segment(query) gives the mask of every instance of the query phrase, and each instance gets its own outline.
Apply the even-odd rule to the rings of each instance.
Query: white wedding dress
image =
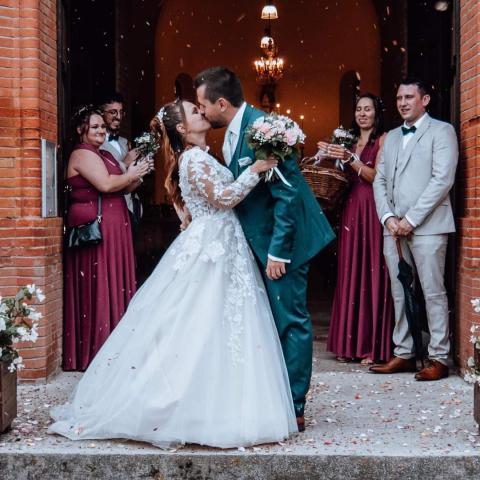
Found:
[[[193,218],[188,228],[177,237],[149,278],[133,298],[124,317],[103,346],[78,384],[69,403],[52,409],[53,423],[49,430],[74,440],[123,438],[149,442],[160,447],[172,447],[190,443],[226,448],[281,441],[297,430],[297,426],[284,359],[261,276],[237,218],[232,208],[244,198],[260,180],[248,168],[235,182],[230,171],[197,146],[183,153],[180,165],[180,185],[183,199]]]

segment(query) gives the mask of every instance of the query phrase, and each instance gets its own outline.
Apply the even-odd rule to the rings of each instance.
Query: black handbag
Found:
[[[96,218],[91,222],[81,225],[66,228],[65,234],[66,236],[66,244],[67,248],[78,248],[86,246],[98,245],[102,240],[102,236],[100,226],[102,219],[101,196],[98,194],[98,206]]]

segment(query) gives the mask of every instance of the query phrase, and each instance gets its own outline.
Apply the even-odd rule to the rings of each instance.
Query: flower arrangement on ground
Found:
[[[26,341],[35,342],[38,337],[38,324],[43,315],[32,306],[27,304],[25,300],[31,300],[35,296],[39,302],[44,301],[45,297],[41,289],[32,284],[22,287],[14,297],[0,297],[0,362],[6,362],[10,373],[23,368],[22,358],[14,345],[20,341]]]
[[[470,337],[470,341],[473,345],[474,351],[474,356],[468,358],[467,364],[468,370],[464,377],[465,380],[470,383],[478,383],[480,386],[480,365],[478,360],[480,360],[480,325],[472,325],[470,329],[471,336]],[[480,313],[480,298],[476,298],[471,300],[472,306],[476,313]]]

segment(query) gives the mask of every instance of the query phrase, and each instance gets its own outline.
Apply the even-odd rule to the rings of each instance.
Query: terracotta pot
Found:
[[[0,362],[0,434],[10,428],[12,422],[17,414],[17,376],[16,372],[9,372],[6,362]]]

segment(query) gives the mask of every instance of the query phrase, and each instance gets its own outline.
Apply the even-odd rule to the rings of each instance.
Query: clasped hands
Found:
[[[319,149],[319,153],[327,157],[341,160],[343,162],[349,160],[352,154],[345,147],[341,145],[328,143],[320,140],[317,144],[317,148]]]
[[[137,149],[131,149],[127,154],[124,161],[126,165],[128,170],[136,173],[140,182],[143,181],[143,177],[149,173],[154,170],[154,158],[149,156],[141,158]]]
[[[386,219],[385,225],[388,230],[393,238],[404,237],[408,237],[412,234],[413,230],[413,226],[409,223],[407,219],[405,218],[400,219],[394,216],[393,216]]]
[[[147,162],[147,163],[149,167],[149,173],[154,170],[154,160],[152,156],[140,157],[139,151],[135,148],[133,148],[133,149],[129,151],[125,157],[124,162],[128,168],[133,162],[133,164],[137,164],[140,162]]]

